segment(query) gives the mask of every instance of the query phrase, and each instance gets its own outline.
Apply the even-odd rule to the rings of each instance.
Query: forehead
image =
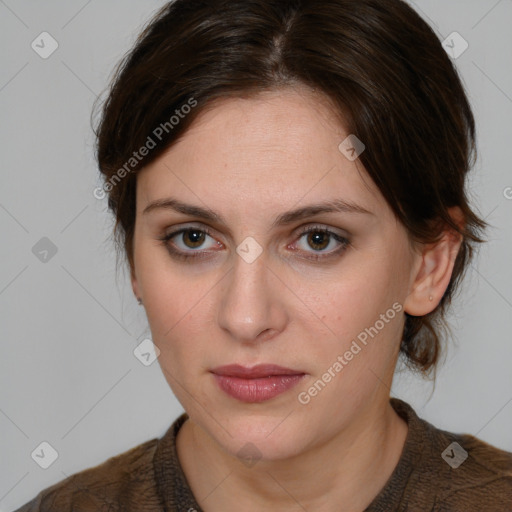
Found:
[[[331,103],[323,96],[304,88],[269,91],[247,98],[224,98],[213,102],[201,112],[184,135],[164,153],[138,174],[138,196],[142,203],[156,200],[168,194],[215,204],[235,205],[237,200],[247,207],[279,209],[286,205],[338,198],[357,201],[372,207],[385,207],[382,197],[358,159],[351,161],[338,147],[349,135]]]

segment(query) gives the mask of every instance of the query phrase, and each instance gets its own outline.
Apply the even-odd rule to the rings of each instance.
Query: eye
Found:
[[[211,231],[206,227],[188,226],[168,233],[159,238],[173,258],[184,260],[209,258],[213,248],[221,249],[223,244],[214,239]],[[348,239],[337,233],[323,226],[306,226],[299,234],[299,243],[303,239],[305,243],[294,244],[290,246],[292,251],[307,254],[302,258],[313,260],[325,259],[339,255],[347,248],[350,243]],[[205,244],[209,237],[211,241],[209,246]],[[331,250],[326,251],[330,246]]]
[[[169,233],[159,239],[164,243],[171,255],[180,259],[199,258],[206,256],[206,249],[196,250],[202,247],[207,238],[212,238],[213,242],[210,247],[222,247],[222,243],[214,241],[208,228],[198,228],[189,226]]]
[[[349,240],[340,234],[322,226],[308,226],[300,232],[299,241],[304,240],[305,244],[301,244],[300,251],[311,254],[305,258],[316,259],[325,258],[337,255],[344,251],[349,244]],[[308,250],[308,247],[314,250],[312,251]],[[330,247],[330,251],[324,250]]]

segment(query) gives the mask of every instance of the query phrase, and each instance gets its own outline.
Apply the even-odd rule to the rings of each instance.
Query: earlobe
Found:
[[[443,232],[443,236],[438,242],[424,245],[421,254],[418,254],[419,263],[416,267],[410,291],[404,303],[404,311],[413,316],[423,316],[433,311],[441,300],[450,282],[456,258],[463,240],[462,235],[450,228]]]

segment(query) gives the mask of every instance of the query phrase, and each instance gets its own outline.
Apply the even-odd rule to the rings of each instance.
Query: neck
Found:
[[[199,426],[189,419],[180,429],[176,443],[179,459],[194,495],[205,512],[232,510],[243,510],[249,512],[273,509],[284,511],[302,509],[326,512],[363,511],[384,486],[399,461],[408,430],[407,424],[398,416],[390,404],[388,397],[383,397],[384,402],[374,403],[359,415],[358,420],[326,442],[296,456],[282,460],[261,460],[251,467],[247,467],[236,458],[228,454]]]

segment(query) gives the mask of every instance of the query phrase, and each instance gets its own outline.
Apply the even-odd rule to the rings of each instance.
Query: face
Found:
[[[236,454],[248,442],[255,444],[262,458],[279,459],[294,456],[357,426],[361,427],[387,403],[404,321],[403,305],[411,286],[417,263],[406,233],[358,160],[351,160],[337,147],[348,135],[323,100],[310,91],[288,89],[264,93],[250,99],[224,99],[202,113],[181,140],[138,174],[133,278],[134,293],[143,299],[153,339],[160,351],[159,362],[167,381],[192,420],[229,453]],[[261,364],[279,365],[293,373],[283,377],[284,370],[261,370],[281,375],[259,380],[248,374],[243,379],[217,368],[236,364],[248,369]]]

